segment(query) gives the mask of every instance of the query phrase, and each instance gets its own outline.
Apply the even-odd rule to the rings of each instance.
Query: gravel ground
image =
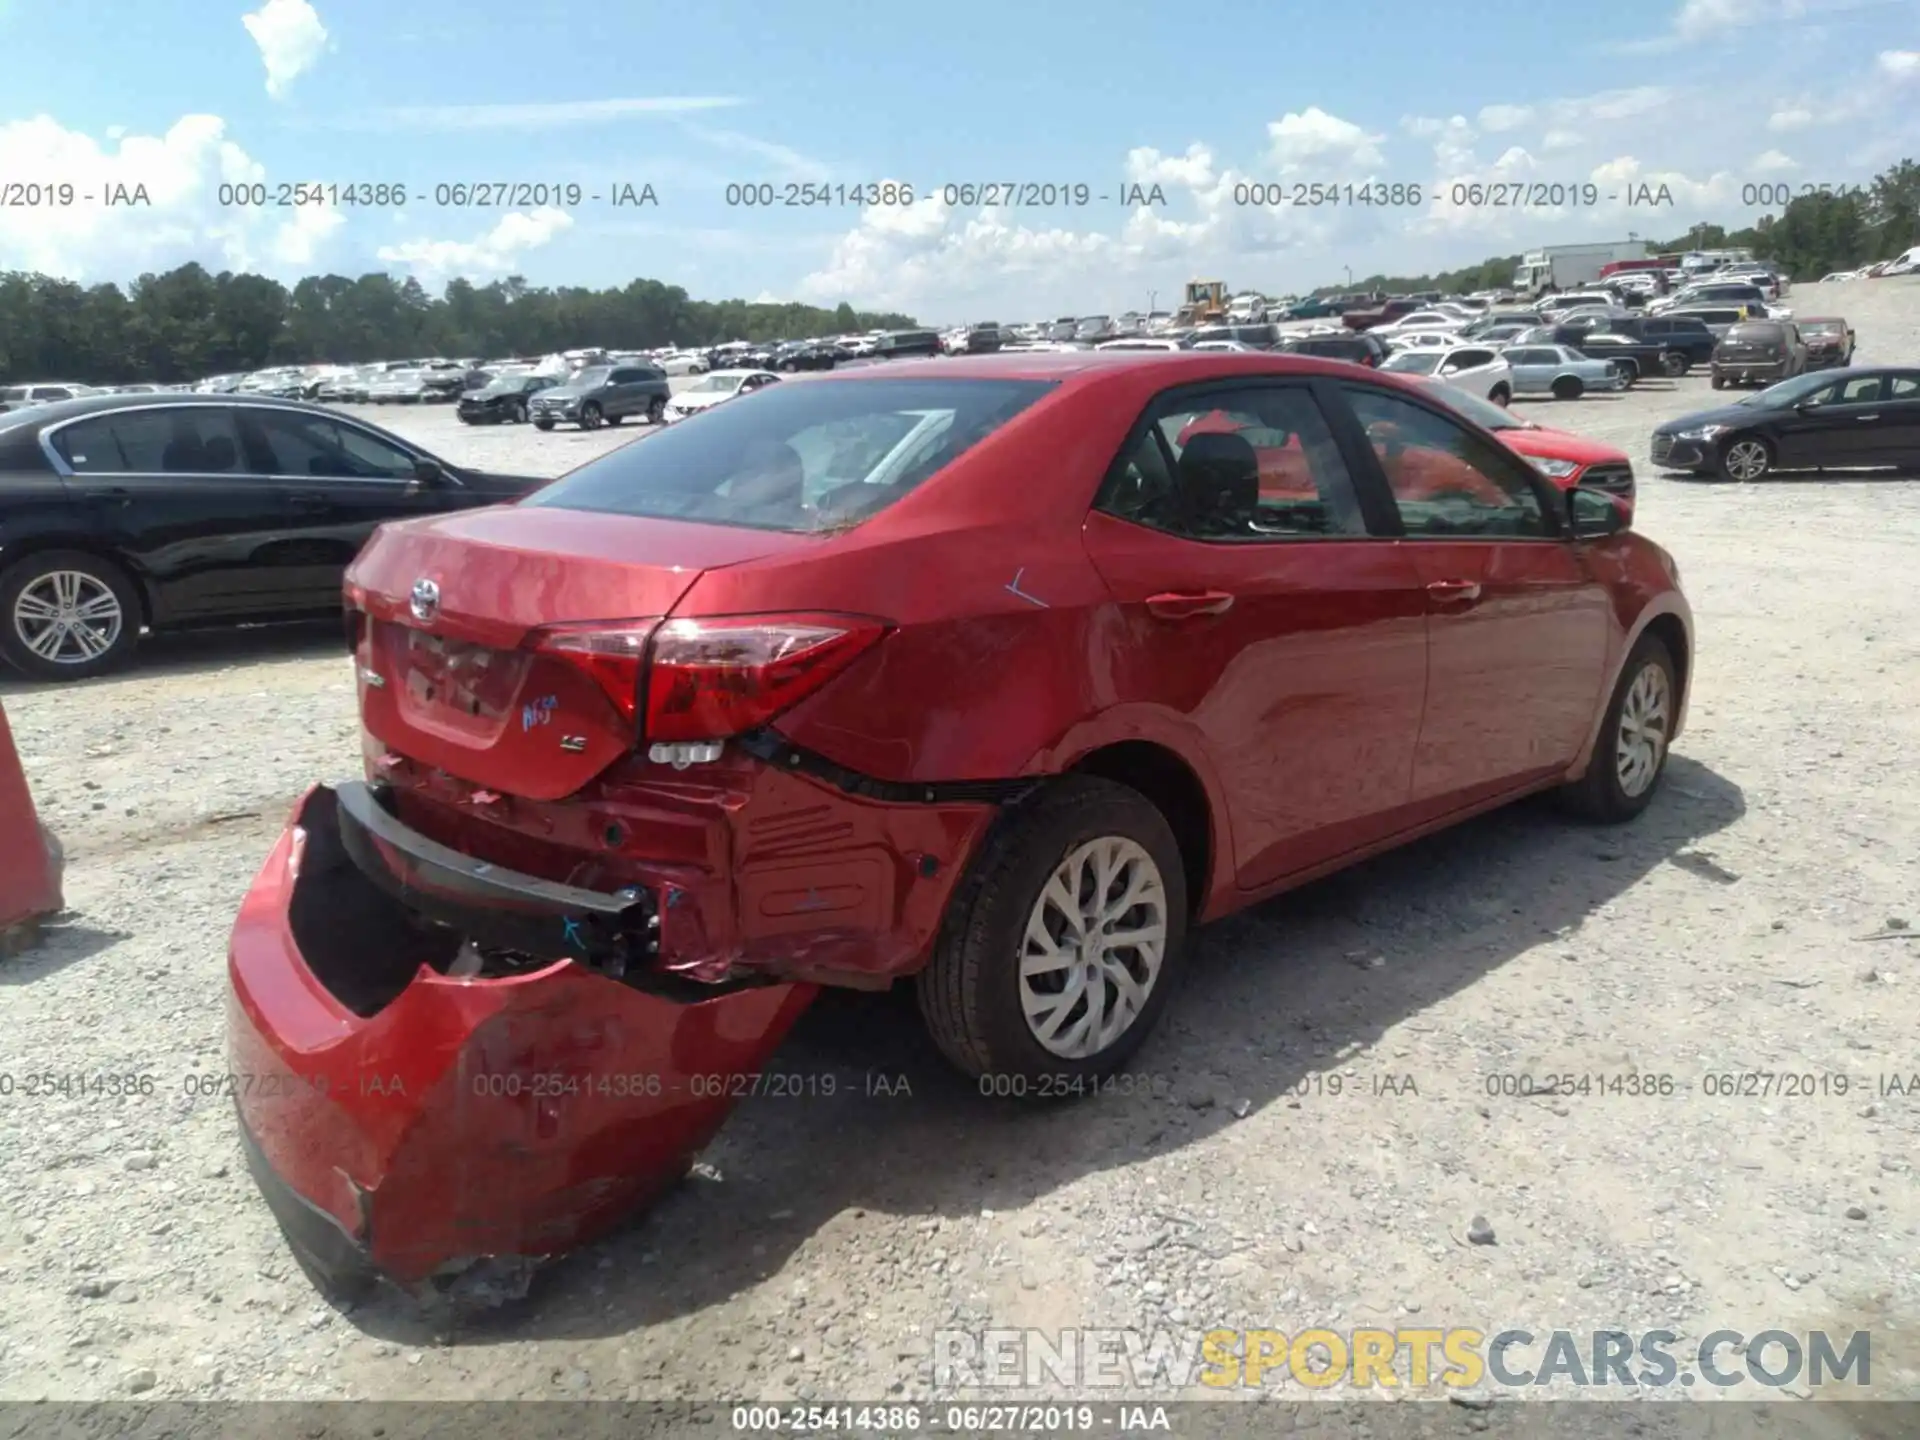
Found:
[[[1040,1113],[1003,1109],[946,1075],[896,997],[823,998],[781,1055],[785,1066],[837,1075],[840,1098],[752,1100],[738,1111],[691,1182],[631,1230],[562,1264],[528,1311],[483,1330],[437,1335],[397,1305],[331,1310],[295,1267],[242,1166],[227,1103],[188,1096],[190,1076],[223,1070],[223,945],[240,897],[299,791],[357,766],[353,692],[334,626],[155,642],[130,674],[63,690],[0,683],[42,814],[69,847],[68,914],[43,949],[0,965],[0,1071],[153,1074],[152,1096],[0,1099],[0,1398],[868,1397],[929,1395],[932,1331],[943,1326],[1437,1326],[1874,1331],[1874,1393],[1920,1394],[1920,1193],[1914,1177],[1920,1098],[1878,1094],[1879,1078],[1916,1072],[1916,943],[1858,938],[1920,916],[1920,819],[1898,780],[1920,750],[1920,481],[1830,477],[1735,487],[1655,477],[1644,471],[1639,526],[1676,552],[1698,617],[1693,715],[1661,797],[1637,825],[1601,834],[1523,804],[1203,931],[1187,990],[1139,1061],[1140,1091]],[[464,430],[442,410],[371,413],[463,463],[555,474],[636,434]],[[1920,356],[1920,283],[1892,281],[1795,290],[1795,309],[1853,318],[1865,361]],[[1651,424],[1711,402],[1704,378],[1526,411],[1625,447],[1640,461]],[[1668,1097],[1498,1098],[1499,1076],[1636,1070],[1675,1077]],[[1850,1094],[1707,1096],[1702,1077],[1748,1071],[1848,1077]],[[1494,1243],[1468,1242],[1478,1216]]]

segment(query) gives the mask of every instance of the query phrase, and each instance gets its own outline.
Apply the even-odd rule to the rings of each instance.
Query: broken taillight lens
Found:
[[[878,642],[888,628],[884,623],[862,617],[821,614],[669,620],[654,634],[646,684],[645,739],[655,743],[699,742],[733,736],[761,726],[818,689]]]
[[[643,673],[648,641],[658,621],[648,619],[603,624],[549,627],[534,638],[534,650],[567,662],[591,678],[613,704],[624,721],[637,726]]]

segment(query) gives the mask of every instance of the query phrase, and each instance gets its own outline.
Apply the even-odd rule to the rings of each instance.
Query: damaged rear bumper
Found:
[[[229,946],[229,1086],[253,1173],[295,1251],[323,1287],[349,1293],[380,1276],[412,1289],[489,1260],[537,1262],[598,1238],[676,1182],[723,1123],[740,1088],[732,1078],[757,1072],[816,993],[810,984],[703,985],[645,974],[657,898],[647,891],[590,892],[475,862],[401,825],[363,785],[309,791],[261,870],[238,915]],[[567,957],[499,977],[445,974],[460,947],[471,943]]]

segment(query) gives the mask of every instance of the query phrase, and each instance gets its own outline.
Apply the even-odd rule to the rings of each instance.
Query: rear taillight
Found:
[[[676,745],[723,739],[761,726],[821,687],[879,641],[888,627],[877,620],[829,613],[672,620],[662,625],[653,637],[646,689],[644,736],[652,744]]]
[[[653,618],[605,624],[549,627],[532,642],[536,651],[567,662],[591,678],[614,705],[623,720],[631,724],[638,724],[641,685],[648,641],[657,623]]]

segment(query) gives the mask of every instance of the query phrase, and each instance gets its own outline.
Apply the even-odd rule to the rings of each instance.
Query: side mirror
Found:
[[[419,485],[433,487],[445,484],[448,478],[444,469],[439,462],[425,458],[416,461],[415,481]]]
[[[1631,527],[1631,510],[1626,501],[1607,493],[1577,486],[1567,492],[1567,508],[1573,536],[1577,539],[1598,539],[1621,533]]]

